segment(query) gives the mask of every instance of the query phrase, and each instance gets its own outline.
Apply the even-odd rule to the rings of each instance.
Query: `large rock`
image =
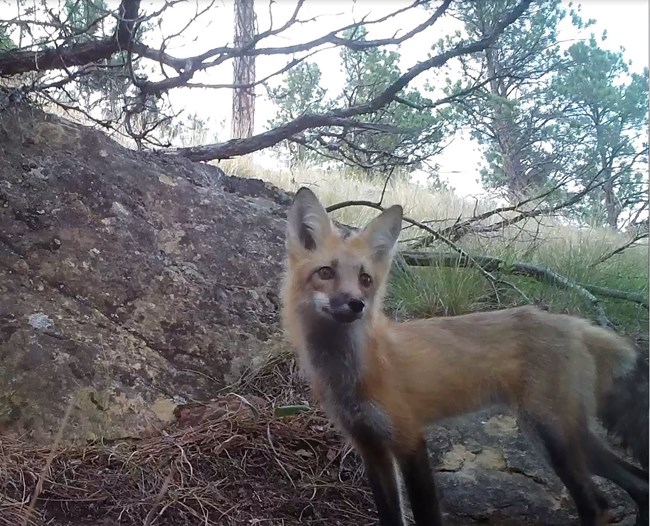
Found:
[[[0,429],[31,430],[35,437],[48,438],[58,427],[69,403],[74,404],[65,437],[119,436],[137,433],[171,419],[175,402],[210,398],[243,370],[275,349],[280,341],[277,318],[279,274],[282,258],[283,218],[288,197],[258,181],[228,177],[214,166],[194,164],[184,159],[134,152],[117,144],[101,133],[25,107],[13,107],[0,112]]]
[[[518,428],[513,415],[492,409],[471,416],[452,419],[433,428],[428,440],[432,463],[436,467],[441,496],[451,525],[485,524],[503,526],[562,526],[578,524],[575,506],[566,489],[544,458],[543,454]],[[597,483],[606,495],[614,521],[621,526],[632,526],[635,521],[635,505],[626,493],[608,481],[597,479]]]

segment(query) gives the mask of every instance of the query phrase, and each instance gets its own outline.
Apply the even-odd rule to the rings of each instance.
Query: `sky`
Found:
[[[648,63],[648,29],[649,9],[647,0],[586,0],[573,3],[580,8],[583,19],[593,18],[597,22],[589,31],[599,36],[605,29],[609,37],[600,44],[609,49],[625,48],[625,56],[632,61],[632,70],[641,71]],[[337,27],[344,21],[359,19],[365,15],[376,18],[410,2],[391,0],[380,2],[361,0],[354,2],[347,0],[307,0],[301,17],[308,18],[318,15],[318,21],[294,27],[276,42],[281,45],[303,42]],[[434,161],[439,164],[441,178],[449,183],[460,195],[475,195],[483,193],[479,180],[479,167],[482,157],[475,143],[466,137],[457,137]],[[175,106],[210,115],[218,140],[228,140],[230,129],[231,92],[227,90],[202,92],[196,89],[176,91],[172,99]],[[429,49],[432,42],[456,29],[453,21],[443,19],[431,29],[399,46],[402,67],[406,69],[424,58],[423,49]],[[323,87],[334,93],[343,85],[343,75],[338,58],[338,48],[318,54],[315,59],[322,71]],[[215,9],[208,33],[215,37],[214,43],[232,42],[233,1],[224,0]],[[370,37],[391,36],[397,29],[405,31],[421,22],[425,13],[421,11],[415,11],[394,19],[389,23],[371,29]],[[272,103],[266,99],[264,88],[257,88],[255,132],[265,132],[267,120],[273,117],[275,111]],[[206,35],[197,33],[196,38],[189,33],[184,43],[179,42],[176,50],[169,49],[170,53],[184,56],[203,51],[209,44]],[[257,61],[257,79],[262,78],[286,63],[286,56]],[[274,4],[273,17],[276,24],[289,16],[295,5],[294,0],[279,0]],[[221,69],[212,71],[197,81],[230,82],[232,73],[231,63]],[[269,26],[268,4],[267,0],[255,0],[260,30]],[[568,45],[579,36],[567,21],[560,29],[560,37]],[[263,154],[257,156],[258,161],[280,169],[282,165]],[[162,26],[163,32],[174,30],[182,23],[180,17],[176,20],[169,20],[169,27]],[[425,77],[435,84],[435,77]]]
[[[648,63],[649,31],[649,0],[584,0],[572,4],[579,6],[583,19],[593,18],[597,23],[589,29],[598,36],[606,29],[609,38],[600,44],[609,49],[625,48],[625,56],[632,61],[632,70],[641,71]],[[306,0],[300,19],[313,21],[295,25],[267,45],[288,45],[307,41],[364,16],[376,18],[409,4],[412,0],[385,0],[381,2],[370,0]],[[167,52],[180,58],[198,54],[209,48],[233,43],[233,0],[216,0],[201,18],[201,22],[188,27],[181,36],[170,41]],[[230,139],[231,90],[212,90],[195,88],[173,90],[169,95],[175,111],[197,112],[210,123],[212,142]],[[440,165],[440,174],[460,195],[474,195],[482,192],[478,181],[481,156],[473,142],[465,137],[457,137],[434,161]],[[444,17],[430,29],[399,46],[401,65],[404,70],[422,60],[433,42],[456,29],[457,22]],[[159,44],[161,36],[179,32],[197,12],[210,6],[209,0],[188,0],[174,6],[169,12],[173,16],[163,16],[161,25],[150,33],[153,45]],[[322,70],[322,86],[334,94],[343,86],[343,78],[338,49],[329,49],[313,57]],[[371,27],[370,38],[391,36],[397,31],[407,31],[421,22],[427,14],[419,9],[395,18],[384,24]],[[274,116],[274,106],[265,96],[265,88],[257,87],[255,132],[267,130],[267,121]],[[232,61],[195,76],[193,82],[232,83]],[[258,80],[287,64],[287,56],[259,58],[256,65]],[[295,0],[274,0],[272,12],[274,27],[289,17],[295,6]],[[259,30],[270,27],[269,0],[255,0]],[[560,29],[560,38],[568,44],[580,37],[567,21]],[[6,18],[16,4],[14,0],[0,0],[0,18]],[[141,0],[141,11],[150,12],[160,8],[162,0]],[[435,86],[436,76],[445,79],[445,71],[436,71],[417,80],[414,86],[427,80]],[[256,160],[282,170],[283,165],[271,160],[268,154],[259,154]],[[117,4],[117,0],[108,0],[111,7]]]

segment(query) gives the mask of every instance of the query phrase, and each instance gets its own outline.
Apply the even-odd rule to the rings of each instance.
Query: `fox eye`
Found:
[[[359,281],[362,286],[367,288],[371,286],[372,284],[372,280],[371,276],[366,273],[361,273],[359,277]]]
[[[334,279],[335,275],[333,268],[328,266],[320,267],[317,271],[318,277],[322,280],[330,280]]]

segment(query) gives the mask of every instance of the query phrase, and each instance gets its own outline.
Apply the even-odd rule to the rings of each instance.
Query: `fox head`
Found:
[[[287,274],[285,278],[286,298],[298,312],[338,323],[351,323],[369,316],[380,310],[386,283],[402,220],[402,207],[396,204],[385,210],[360,231],[350,234],[336,227],[313,192],[304,186],[297,192],[289,212],[286,234]]]

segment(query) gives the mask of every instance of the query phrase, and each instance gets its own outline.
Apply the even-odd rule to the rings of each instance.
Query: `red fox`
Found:
[[[592,475],[606,477],[628,492],[639,508],[637,524],[648,524],[648,472],[618,457],[592,430],[591,424],[615,379],[626,374],[636,364],[637,352],[627,341],[610,330],[593,326],[586,320],[527,307],[398,323],[383,315],[382,302],[402,220],[402,209],[398,204],[386,209],[359,232],[345,232],[334,224],[311,189],[300,188],[288,212],[286,239],[287,261],[282,293],[282,323],[315,396],[323,405],[327,414],[361,455],[382,526],[402,526],[404,522],[399,484],[401,478],[417,526],[442,526],[442,513],[424,439],[424,429],[440,419],[472,412],[492,404],[507,404],[515,410],[520,427],[541,444],[550,463],[573,497],[582,526],[603,526],[607,521],[607,501],[592,481]]]

